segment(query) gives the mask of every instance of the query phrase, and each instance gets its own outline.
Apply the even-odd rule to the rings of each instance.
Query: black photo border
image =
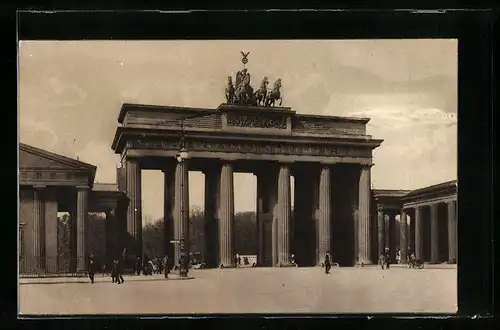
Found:
[[[129,11],[46,11],[16,12],[16,36],[21,40],[53,39],[66,40],[91,39],[206,39],[328,39],[403,38],[458,38],[458,197],[459,219],[458,284],[459,313],[447,320],[453,321],[463,317],[482,318],[493,315],[493,228],[494,208],[493,197],[494,145],[493,106],[494,22],[498,14],[490,8],[469,10],[457,9],[423,11],[386,9],[304,10],[231,10]],[[5,221],[4,233],[10,248],[3,253],[12,265],[8,268],[9,282],[17,284],[17,249],[15,221]],[[6,130],[10,144],[6,145],[13,166],[7,168],[7,161],[3,164],[12,184],[16,202],[8,205],[17,214],[17,143],[17,132]],[[6,62],[9,66],[9,86],[15,84],[17,92],[17,41],[15,47],[10,43],[5,43],[9,50]],[[231,318],[245,318],[246,324],[265,328],[278,321],[274,315],[267,315],[273,319],[262,319],[265,315],[238,315]],[[10,285],[7,292],[14,295],[14,301],[2,301],[4,315],[17,316],[17,285]],[[13,92],[7,99],[14,104],[5,113],[16,114],[11,127],[17,127],[17,93]],[[115,318],[119,328],[140,325],[124,316]],[[404,325],[425,314],[397,315]],[[366,315],[330,315],[338,322],[347,322],[346,317],[357,317],[366,320]],[[110,324],[112,317],[88,316],[102,324]],[[374,315],[370,325],[376,325],[378,319],[394,315]],[[294,325],[307,324],[311,319],[291,320]],[[299,315],[281,315],[285,322]],[[157,318],[153,315],[134,317],[142,319]],[[327,315],[307,315],[314,319]],[[171,322],[182,322],[177,315]],[[29,326],[35,321],[20,321]],[[230,316],[220,315],[224,320]]]

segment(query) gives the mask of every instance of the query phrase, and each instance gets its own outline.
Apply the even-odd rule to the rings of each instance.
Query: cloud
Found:
[[[293,107],[295,109],[300,109],[300,113],[307,113],[312,114],[320,112],[327,106],[330,100],[331,91],[329,89],[328,82],[322,75],[316,74],[311,74],[300,80],[295,77],[291,82],[287,82],[287,85],[283,89],[283,99],[286,100],[286,104]],[[311,106],[310,100],[314,100],[314,106]],[[289,91],[285,88],[291,85]]]
[[[28,117],[21,117],[19,131],[20,142],[39,147],[47,149],[55,147],[59,140],[57,135],[48,123],[43,122],[39,121],[35,121]]]
[[[449,180],[456,179],[457,149],[456,143],[457,139],[456,116],[439,109],[430,108],[412,109],[397,107],[388,107],[386,108],[375,108],[368,110],[350,113],[349,115],[372,118],[366,130],[375,138],[380,138],[384,140],[381,146],[374,150],[373,156],[375,165],[372,172],[373,183],[375,188],[398,189],[413,189]]]
[[[28,83],[24,83],[23,74],[21,72],[20,83],[20,95],[24,100],[28,100],[29,104],[34,105],[44,104],[49,105],[52,109],[57,108],[63,108],[77,106],[83,104],[87,98],[87,93],[73,81],[63,80],[57,77],[46,77],[40,80],[36,79],[26,79]]]

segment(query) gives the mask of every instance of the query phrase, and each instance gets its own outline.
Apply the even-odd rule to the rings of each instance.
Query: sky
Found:
[[[227,77],[242,68],[240,51],[250,52],[247,67],[252,76],[252,86],[256,89],[262,77],[267,76],[271,82],[278,78],[282,79],[283,105],[304,114],[370,117],[366,133],[385,141],[373,152],[372,185],[374,189],[414,189],[457,178],[457,39],[370,40],[198,41],[20,41],[19,46],[19,141],[98,166],[96,182],[115,182],[119,158],[110,148],[116,130],[118,114],[122,103],[132,103],[213,108],[224,102],[224,90]],[[163,181],[161,171],[143,171],[143,216],[146,221],[163,216]],[[253,176],[237,174],[235,178],[235,210],[240,211],[255,210],[255,182]],[[203,206],[203,174],[190,172],[190,203],[192,207]]]

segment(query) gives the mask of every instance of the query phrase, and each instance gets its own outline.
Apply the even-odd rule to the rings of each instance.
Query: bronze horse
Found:
[[[282,102],[282,96],[280,90],[281,86],[282,87],[281,83],[281,79],[277,79],[272,90],[268,92],[268,93],[265,100],[265,106],[268,107],[273,106],[275,105],[275,101],[279,99],[280,101],[279,106],[281,106]]]
[[[228,104],[232,104],[234,103],[234,99],[235,89],[232,81],[232,77],[230,76],[228,76],[228,81],[227,86],[225,90],[225,94],[226,98]]]
[[[267,87],[269,83],[269,81],[267,77],[264,77],[259,88],[255,93],[254,95],[255,95],[256,102],[258,106],[264,106],[265,104],[267,93]]]

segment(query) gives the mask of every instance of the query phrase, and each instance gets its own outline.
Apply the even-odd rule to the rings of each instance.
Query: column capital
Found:
[[[439,203],[432,203],[428,205],[430,208],[437,208]]]
[[[125,155],[125,157],[123,157],[123,159],[126,163],[128,161],[131,162],[136,162],[138,161],[140,157],[131,155],[126,154],[128,155]]]
[[[322,171],[323,169],[327,170],[331,170],[332,165],[330,164],[321,163],[320,162],[319,167]]]
[[[278,163],[280,167],[284,167],[284,166],[288,167],[292,166],[295,162],[296,161],[279,161]]]
[[[383,209],[383,205],[379,204],[377,204],[377,211],[379,212],[383,212],[384,208]]]

